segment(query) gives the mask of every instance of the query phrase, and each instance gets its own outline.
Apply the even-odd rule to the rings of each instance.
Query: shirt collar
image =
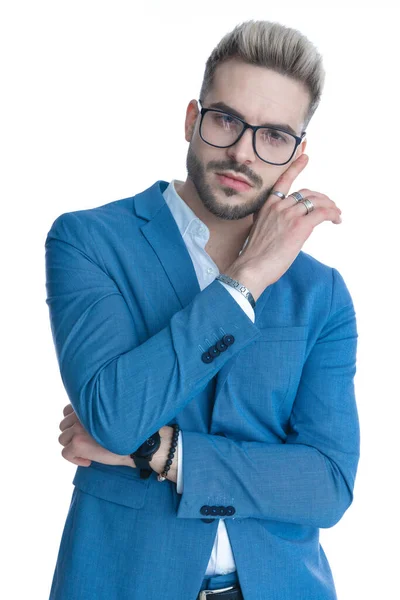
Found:
[[[175,183],[184,183],[177,180],[172,180],[166,189],[163,194],[165,200],[176,222],[182,237],[190,233],[195,236],[199,244],[204,248],[209,238],[210,234],[209,229],[204,222],[202,222],[184,200],[178,194],[175,187]]]

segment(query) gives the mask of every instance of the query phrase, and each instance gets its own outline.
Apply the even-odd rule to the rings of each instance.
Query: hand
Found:
[[[311,234],[316,225],[329,220],[336,224],[341,222],[341,211],[329,197],[321,193],[307,189],[300,189],[302,196],[311,200],[315,208],[311,213],[306,214],[306,207],[301,202],[296,203],[292,195],[282,199],[272,193],[259,211],[255,213],[247,244],[240,255],[224,273],[237,280],[250,290],[256,301],[266,287],[275,282],[286,272],[299,253],[304,243]],[[274,190],[279,191],[287,195],[295,179],[308,163],[308,156],[303,154],[298,157],[278,179],[274,186]]]
[[[71,404],[68,404],[63,411],[65,417],[60,423],[59,428],[63,432],[58,439],[63,448],[62,455],[65,459],[79,466],[89,467],[93,460],[100,463],[111,465],[119,465],[135,467],[134,460],[129,456],[124,456],[113,453],[99,445],[82,426]]]

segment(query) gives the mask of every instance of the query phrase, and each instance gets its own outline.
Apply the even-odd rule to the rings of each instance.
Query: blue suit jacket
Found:
[[[183,495],[177,494],[175,482],[158,483],[155,472],[148,480],[140,480],[138,470],[92,463],[90,467],[78,467],[73,482],[75,486],[60,545],[50,596],[52,600],[88,600],[195,599],[203,580],[219,521],[204,522],[204,506],[231,507],[225,520],[245,600],[333,600],[336,596],[330,568],[319,542],[319,529],[335,525],[351,503],[359,455],[359,430],[353,383],[355,368],[357,333],[352,299],[339,272],[301,252],[285,274],[265,290],[256,303],[254,324],[218,280],[200,291],[193,265],[174,219],[162,195],[168,182],[159,181],[139,195],[91,209],[64,213],[55,220],[46,238],[46,290],[53,338],[63,384],[81,423],[99,444],[118,454],[128,455],[163,425],[179,422],[183,435]],[[209,363],[202,361],[202,354],[228,333],[235,341]]]

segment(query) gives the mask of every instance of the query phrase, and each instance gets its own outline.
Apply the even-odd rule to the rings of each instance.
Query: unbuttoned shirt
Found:
[[[220,274],[217,266],[206,251],[205,247],[209,239],[210,233],[208,228],[196,215],[193,211],[179,195],[175,188],[175,182],[183,183],[173,179],[163,194],[165,200],[176,222],[185,243],[193,264],[201,291],[205,288]],[[216,575],[225,574],[235,571],[236,567],[232,550],[224,521],[224,518],[220,518],[215,540],[205,575],[210,577]],[[249,302],[239,291],[223,282],[220,282],[240,305],[252,321],[255,322],[255,313]],[[182,469],[183,463],[182,434],[180,431],[177,448],[178,458],[177,491],[180,495],[183,491]],[[247,238],[242,249],[244,248],[249,238]]]

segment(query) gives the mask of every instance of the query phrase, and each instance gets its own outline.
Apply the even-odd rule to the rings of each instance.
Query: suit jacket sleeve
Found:
[[[241,292],[229,285],[224,282],[219,281],[220,284],[224,286],[227,290],[238,303],[246,313],[254,324],[255,319],[255,315],[254,310],[248,300],[243,296]],[[183,460],[182,437],[182,432],[180,431],[179,433],[177,446],[178,456],[177,483],[177,491],[180,495],[183,490]]]
[[[287,439],[281,444],[233,440],[222,436],[186,431],[182,431],[183,453],[183,490],[177,514],[179,518],[201,518],[200,508],[204,505],[229,505],[235,508],[234,519],[251,517],[321,527],[330,527],[339,520],[352,501],[354,484],[359,456],[359,429],[353,382],[356,368],[356,351],[357,335],[355,315],[352,300],[340,274],[333,268],[333,289],[330,315],[306,360],[291,415]]]
[[[91,236],[89,220],[77,212],[61,214],[54,222],[45,240],[46,287],[51,329],[62,380],[72,406],[86,431],[103,447],[117,454],[126,455],[132,452],[152,434],[174,418],[193,398],[199,394],[228,360],[260,335],[260,331],[226,289],[216,280],[194,297],[193,301],[182,310],[176,312],[164,328],[151,337],[140,335],[125,298],[103,263]],[[210,363],[203,362],[201,356],[209,347],[209,339],[214,343],[226,334],[233,334],[235,342]]]

